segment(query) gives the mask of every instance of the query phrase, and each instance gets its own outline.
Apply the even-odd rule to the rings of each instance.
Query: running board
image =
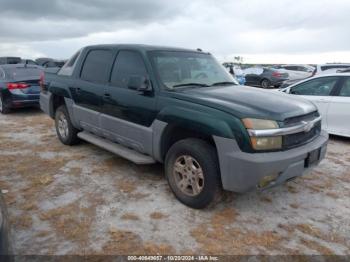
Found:
[[[91,143],[104,149],[131,161],[136,164],[152,164],[157,162],[151,157],[143,154],[119,144],[112,142],[111,141],[97,136],[88,132],[84,131],[77,134],[77,136],[81,139]]]

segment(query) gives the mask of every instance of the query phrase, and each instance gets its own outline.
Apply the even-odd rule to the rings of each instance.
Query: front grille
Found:
[[[310,141],[317,137],[321,132],[321,121],[320,121],[308,132],[301,132],[293,134],[283,136],[283,148],[284,150],[299,146],[305,144]],[[314,116],[311,120],[315,118]],[[301,120],[302,121],[305,119]]]
[[[300,124],[301,121],[309,121],[314,119],[320,116],[318,111],[315,111],[308,114],[294,117],[288,118],[283,122],[284,127],[287,127],[293,125]]]

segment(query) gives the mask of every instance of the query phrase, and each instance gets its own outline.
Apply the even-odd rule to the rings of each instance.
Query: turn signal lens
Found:
[[[277,122],[272,120],[259,119],[249,118],[244,118],[246,119],[242,119],[242,121],[244,125],[247,129],[261,130],[266,129],[274,129],[279,128],[279,126]]]

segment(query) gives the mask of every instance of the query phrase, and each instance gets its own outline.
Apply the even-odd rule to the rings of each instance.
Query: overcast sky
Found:
[[[0,56],[20,56],[30,58],[42,57],[68,58],[77,50],[86,45],[101,43],[137,43],[197,48],[201,48],[212,53],[222,61],[232,60],[234,56],[243,56],[244,62],[261,63],[305,63],[350,62],[350,0],[306,0],[302,1],[288,0],[229,0],[225,1],[203,0],[37,0],[0,0]]]

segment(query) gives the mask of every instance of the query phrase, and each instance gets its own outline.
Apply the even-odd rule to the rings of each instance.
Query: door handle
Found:
[[[112,96],[110,94],[106,93],[104,95],[105,98],[110,98]]]

